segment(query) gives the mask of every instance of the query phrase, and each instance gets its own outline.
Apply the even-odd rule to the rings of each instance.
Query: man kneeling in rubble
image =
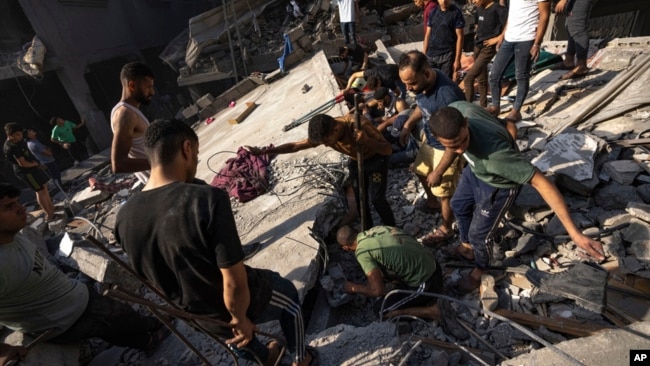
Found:
[[[379,309],[381,317],[392,317],[402,315],[408,315],[440,321],[441,325],[445,331],[459,339],[465,339],[469,336],[456,321],[455,311],[445,299],[439,300],[423,293],[441,293],[443,284],[442,271],[433,254],[413,237],[396,228],[388,226],[377,226],[361,233],[348,226],[343,226],[337,232],[337,241],[344,251],[353,251],[357,260],[367,277],[368,283],[364,285],[345,281],[343,291],[347,293],[375,297],[385,296],[388,292],[384,282],[392,283],[396,289],[409,291],[394,293],[383,299],[383,309]]]
[[[240,349],[242,357],[253,362],[260,360],[267,365],[274,365],[279,356],[280,348],[278,343],[273,341],[264,346],[255,336],[257,323],[279,320],[295,365],[309,365],[316,354],[305,346],[303,318],[297,290],[291,282],[273,271],[248,267],[243,262],[244,256],[227,192],[195,180],[198,158],[199,141],[195,132],[183,122],[172,120],[163,120],[152,123],[144,134],[145,149],[151,168],[150,178],[141,193],[129,199],[119,211],[116,221],[115,237],[128,254],[131,266],[142,276],[161,289],[164,294],[188,312],[211,316],[229,325],[224,327],[201,321],[201,326],[214,335],[226,338],[231,347]]]
[[[165,335],[169,334],[156,318],[142,316],[128,305],[100,295],[88,285],[69,278],[48,260],[36,245],[19,232],[26,226],[27,213],[25,208],[19,201],[20,190],[8,184],[0,184],[0,264],[0,324],[10,329],[35,336],[50,330],[45,341],[57,343],[70,343],[93,337],[98,337],[114,345],[151,350],[158,346]],[[0,366],[12,359],[25,355],[25,349],[0,343]]]
[[[459,294],[471,292],[480,286],[482,274],[489,268],[492,238],[499,223],[514,200],[523,184],[531,184],[555,213],[575,244],[597,260],[604,260],[602,244],[582,234],[572,219],[565,201],[555,185],[538,170],[519,152],[515,141],[503,125],[490,117],[483,117],[484,113],[479,107],[463,101],[452,103],[447,107],[439,109],[428,122],[432,132],[446,149],[458,154],[463,154],[468,163],[461,176],[459,184],[451,201],[451,206],[457,220],[461,244],[451,249],[450,254],[474,261],[476,266],[470,273],[451,286],[451,290]]]

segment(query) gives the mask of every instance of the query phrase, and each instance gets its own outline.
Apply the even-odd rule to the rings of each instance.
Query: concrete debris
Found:
[[[603,166],[603,171],[607,173],[613,180],[622,185],[629,185],[633,183],[637,175],[642,172],[642,168],[638,164],[631,160],[616,160],[607,162]]]
[[[626,211],[633,216],[649,223],[650,223],[650,205],[648,204],[636,202],[629,202],[627,206]]]
[[[538,156],[532,160],[532,163],[543,172],[551,172],[568,176],[577,181],[587,180],[592,178],[594,170],[593,160],[594,156],[599,150],[598,142],[595,138],[584,133],[576,132],[567,132],[556,136],[544,146],[544,151]]]

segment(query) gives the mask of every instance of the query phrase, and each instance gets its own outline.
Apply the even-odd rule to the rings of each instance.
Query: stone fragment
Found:
[[[603,166],[603,171],[607,173],[613,180],[620,184],[625,185],[629,185],[633,183],[635,178],[642,170],[640,166],[633,161],[629,160],[616,160],[614,161],[606,162]]]
[[[88,187],[73,196],[72,200],[80,205],[84,207],[97,203],[101,202],[109,198],[111,194],[100,190],[92,190],[91,187]]]
[[[600,182],[599,176],[593,175],[590,179],[580,180],[576,180],[569,176],[562,174],[558,174],[555,183],[558,187],[563,188],[575,193],[585,196],[589,195]]]
[[[194,116],[199,113],[199,107],[195,104],[192,105],[184,109],[183,110],[181,113],[185,119],[188,119]]]
[[[626,208],[628,202],[638,202],[642,200],[638,195],[635,188],[631,186],[624,186],[614,182],[613,182],[597,191],[594,197],[596,205],[597,205],[606,210],[622,209]]]
[[[650,241],[646,240],[641,240],[643,241],[636,241],[631,244],[631,247],[632,251],[637,259],[645,261],[650,261]]]
[[[637,202],[629,202],[627,205],[626,211],[631,214],[631,215],[647,222],[650,222],[650,204],[641,203]]]
[[[573,130],[558,135],[545,145],[545,150],[538,156],[532,160],[533,164],[542,171],[546,172],[550,171],[559,174],[563,174],[577,181],[592,179],[594,170],[594,158],[595,154],[599,149],[598,142],[595,137],[578,131]]]
[[[650,203],[650,184],[642,184],[638,186],[637,185],[636,190],[638,195],[642,198],[645,203]]]
[[[532,128],[528,130],[528,141],[530,149],[540,150],[544,150],[547,140],[549,136],[549,133],[542,129],[536,128]]]
[[[514,203],[514,206],[522,208],[530,209],[534,209],[547,206],[546,202],[543,199],[539,193],[531,185],[527,184],[523,185]]]
[[[209,93],[208,93],[199,98],[196,102],[196,105],[200,108],[206,108],[209,106],[214,102],[215,98]]]
[[[623,258],[623,263],[626,269],[633,273],[644,269],[644,266],[633,256],[627,256]]]
[[[621,231],[624,239],[629,242],[650,240],[650,225],[646,222],[635,218],[631,218],[633,219],[629,220],[630,225],[622,229]]]
[[[567,234],[567,232],[557,216],[553,216],[553,218],[549,222],[546,228],[545,233],[552,236],[561,235]],[[579,229],[590,227],[595,225],[594,220],[579,212],[571,212],[570,214],[574,222],[575,222]]]

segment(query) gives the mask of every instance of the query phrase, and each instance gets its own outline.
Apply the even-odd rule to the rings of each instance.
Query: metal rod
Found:
[[[505,361],[510,359],[501,352],[495,347],[478,334],[478,333],[462,320],[461,319],[457,319],[458,323],[464,328],[471,334],[490,349],[492,351],[500,357]]]
[[[365,225],[367,224],[366,209],[366,196],[364,172],[364,159],[363,152],[358,141],[356,144],[357,155],[358,179],[358,187],[359,203],[360,201],[359,207],[362,230],[370,229]],[[361,110],[359,107],[359,103],[360,93],[356,93],[354,96],[355,110],[355,129],[361,131]]]

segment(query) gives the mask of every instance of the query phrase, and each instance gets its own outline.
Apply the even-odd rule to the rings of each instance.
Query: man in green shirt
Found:
[[[468,164],[462,173],[460,181],[451,202],[452,209],[456,217],[461,241],[461,245],[455,248],[458,254],[475,262],[476,266],[469,275],[464,277],[452,286],[453,292],[464,293],[472,291],[480,286],[480,279],[490,265],[493,235],[499,223],[514,200],[523,184],[531,184],[540,194],[564,226],[575,244],[597,260],[604,260],[602,244],[582,234],[571,218],[568,208],[557,187],[529,162],[518,150],[514,140],[503,125],[493,118],[485,116],[479,107],[466,102],[455,102],[433,114],[428,122],[432,132],[446,149],[458,154],[463,154]]]
[[[85,120],[82,116],[81,123],[77,124],[67,120],[65,120],[60,117],[52,117],[49,122],[53,127],[51,135],[51,141],[58,144],[70,153],[74,160],[74,165],[77,166],[82,158],[82,154],[78,145],[74,132],[85,125]]]

